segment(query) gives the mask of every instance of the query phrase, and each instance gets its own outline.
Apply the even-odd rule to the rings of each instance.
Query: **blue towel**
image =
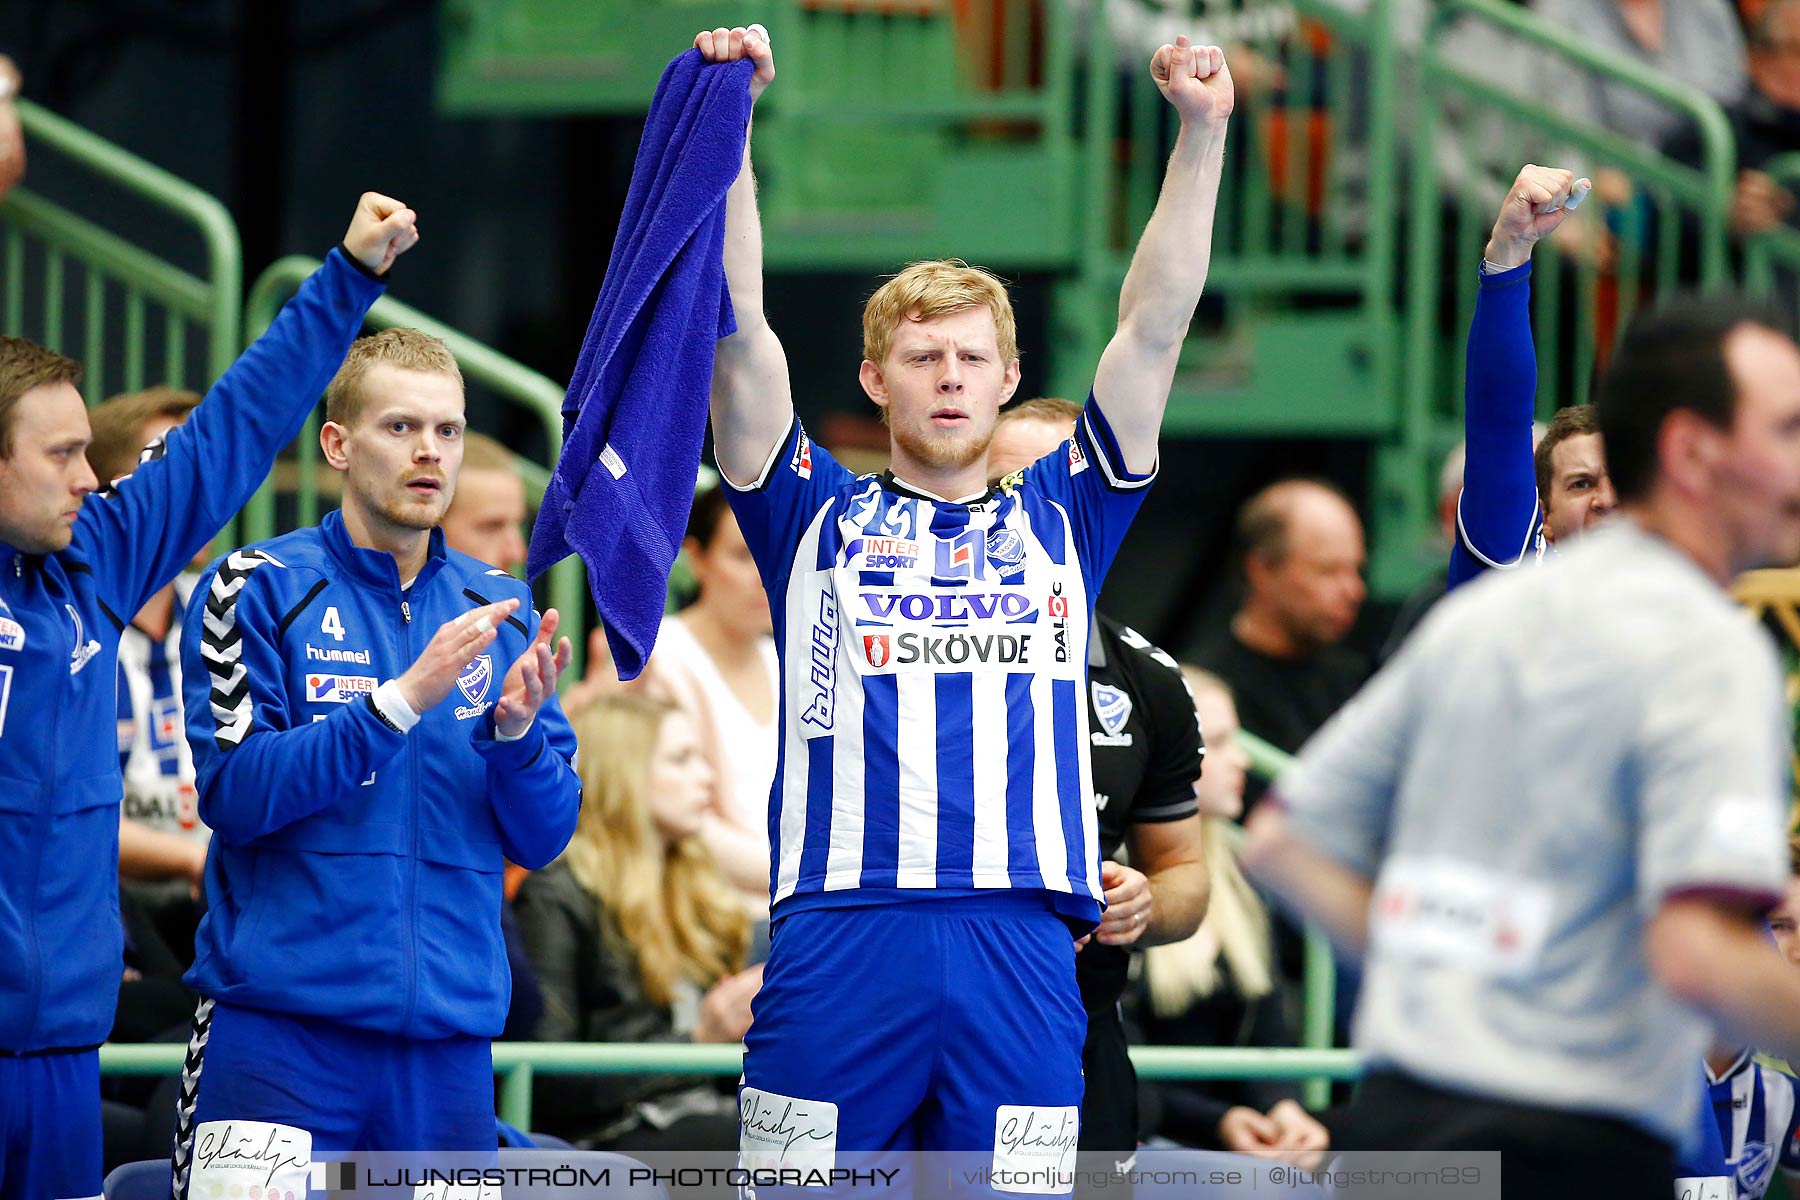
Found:
[[[692,49],[670,61],[651,103],[616,241],[564,403],[564,447],[540,508],[530,545],[527,574],[534,580],[572,551],[581,555],[621,679],[636,678],[648,658],[662,617],[668,577],[686,528],[707,418],[715,341],[736,331],[722,264],[726,192],[739,173],[750,110],[750,61],[710,66]]]

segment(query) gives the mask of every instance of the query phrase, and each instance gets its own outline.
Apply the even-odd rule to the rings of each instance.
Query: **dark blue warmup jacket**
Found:
[[[149,597],[170,581],[245,502],[267,474],[279,449],[294,437],[339,365],[382,285],[335,249],[261,337],[217,382],[187,422],[170,433],[160,453],[110,493],[86,500],[66,551],[40,557],[0,543],[0,1054],[90,1048],[104,1041],[112,1027],[122,969],[122,938],[117,899],[118,832],[122,787],[115,733],[118,633]]]
[[[418,1038],[500,1035],[508,1009],[510,978],[500,921],[504,859],[536,869],[559,854],[573,833],[580,802],[573,734],[553,695],[519,741],[495,741],[492,711],[508,670],[538,631],[527,585],[443,544],[442,531],[432,530],[429,561],[405,592],[392,555],[354,546],[335,511],[320,524],[227,555],[210,567],[193,594],[182,638],[183,688],[202,819],[215,831],[205,871],[209,911],[200,927],[189,985],[220,1002]],[[522,604],[441,701],[404,735],[378,716],[371,693],[409,668],[445,621],[510,596]]]

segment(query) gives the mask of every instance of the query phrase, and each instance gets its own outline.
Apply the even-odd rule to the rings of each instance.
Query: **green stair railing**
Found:
[[[1183,351],[1164,421],[1164,436],[1337,436],[1389,441],[1400,432],[1401,329],[1396,301],[1399,66],[1390,0],[1374,0],[1360,13],[1328,0],[1295,0],[1283,21],[1247,10],[1235,30],[1207,26],[1229,43],[1245,69],[1227,146],[1205,299]],[[1178,123],[1141,61],[1115,44],[1108,5],[1092,5],[1085,34],[1082,247],[1076,271],[1056,282],[1051,387],[1056,394],[1083,396],[1117,317],[1117,299],[1134,245],[1155,204]],[[1378,500],[1371,575],[1378,591],[1398,594],[1416,582],[1419,566],[1406,555],[1427,530],[1428,505]]]
[[[441,5],[443,57],[437,79],[438,107],[451,114],[548,114],[644,112],[668,59],[691,42],[698,30],[769,20],[761,11],[774,5],[753,4],[746,0],[677,0],[673,3],[626,0],[447,0]]]
[[[924,0],[878,4],[849,0],[792,0],[776,8],[769,23],[781,80],[760,104],[754,151],[761,183],[766,261],[771,270],[832,268],[886,272],[911,259],[952,256],[1011,269],[1065,269],[1075,259],[1079,173],[1073,111],[1076,54],[1066,0]],[[1042,47],[1033,52],[1033,28],[1041,29]]]
[[[466,381],[479,385],[504,402],[524,409],[541,426],[552,462],[561,448],[564,386],[394,298],[383,295],[369,311],[365,324],[378,330],[398,326],[418,329],[444,341],[456,358]],[[579,679],[586,654],[586,574],[580,558],[571,556],[551,569],[548,576],[548,602],[560,611],[563,631],[570,637],[576,657],[564,679]],[[251,339],[267,328],[287,298],[320,265],[317,259],[293,255],[273,263],[254,283],[246,306],[245,327]],[[323,475],[318,436],[321,414],[315,411],[295,443],[292,454],[295,528],[315,524],[320,514],[320,481]],[[259,540],[277,533],[276,476],[271,476],[244,509],[245,541]],[[514,462],[526,484],[527,498],[535,513],[549,478],[549,468],[518,455]]]
[[[1499,203],[1519,166],[1534,159],[1592,175],[1606,170],[1630,183],[1630,199],[1609,207],[1603,190],[1555,236],[1537,254],[1534,323],[1540,331],[1540,404],[1546,413],[1566,402],[1586,402],[1602,339],[1648,297],[1691,278],[1702,286],[1722,284],[1729,276],[1725,221],[1735,180],[1735,148],[1729,125],[1716,102],[1633,61],[1593,48],[1573,34],[1499,0],[1444,0],[1430,26],[1419,59],[1419,113],[1414,135],[1409,209],[1415,217],[1409,286],[1409,421],[1450,410],[1461,392],[1461,351],[1477,288],[1475,266],[1456,273],[1454,325],[1461,338],[1453,355],[1431,355],[1439,281],[1446,264],[1478,264]],[[1592,75],[1650,97],[1698,129],[1701,163],[1690,167],[1608,129],[1574,120],[1543,98],[1522,95],[1446,59],[1441,52],[1442,36],[1459,21],[1469,21],[1558,62],[1565,80]],[[1457,106],[1482,108],[1502,123],[1490,131],[1486,155],[1456,180],[1442,177],[1439,112]],[[1596,324],[1610,315],[1595,311],[1603,287],[1615,293],[1610,326]],[[1573,338],[1559,338],[1565,313],[1573,321]],[[1565,252],[1579,237],[1584,253],[1578,259]],[[1447,241],[1438,213],[1454,222]],[[1609,234],[1607,250],[1587,248]]]
[[[230,215],[215,197],[34,103],[19,99],[17,106],[34,161],[32,181],[71,169],[84,207],[93,207],[95,195],[121,197],[102,222],[21,184],[0,201],[0,331],[33,339],[85,363],[84,396],[92,404],[114,393],[162,383],[203,392],[225,371],[240,349],[242,270],[239,236]],[[199,274],[134,241],[130,222],[148,208],[164,211],[198,238],[206,267]]]
[[[1388,30],[1390,0],[1372,0],[1365,13],[1351,13],[1328,0],[1296,0],[1293,23],[1246,27],[1244,45],[1268,65],[1258,85],[1242,84],[1225,157],[1206,293],[1225,301],[1224,333],[1189,337],[1163,426],[1168,435],[1304,432],[1378,436],[1394,428],[1398,333],[1393,307],[1395,189],[1378,185],[1394,175],[1395,51]],[[1099,353],[1116,324],[1117,298],[1134,247],[1156,201],[1178,124],[1146,68],[1116,46],[1107,5],[1092,5],[1088,19],[1083,143],[1084,221],[1078,274],[1058,285],[1053,385],[1060,394],[1084,395]],[[1364,179],[1369,203],[1359,208],[1338,202]],[[1297,312],[1290,298],[1311,297],[1312,309]]]

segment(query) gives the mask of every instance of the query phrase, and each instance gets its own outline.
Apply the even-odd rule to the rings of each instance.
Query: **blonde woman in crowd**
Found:
[[[537,1035],[544,1041],[737,1043],[749,1028],[751,1000],[761,983],[761,967],[744,969],[752,931],[738,892],[723,875],[699,836],[713,798],[713,775],[690,719],[669,704],[637,694],[614,694],[573,713],[584,799],[576,834],[558,861],[524,881],[515,906],[525,944],[540,978],[546,1007]],[[732,1093],[691,1077],[539,1077],[534,1096],[534,1124],[579,1146],[645,1150],[728,1149],[737,1146],[737,1109]]]
[[[1207,914],[1197,933],[1186,941],[1149,948],[1143,953],[1140,1024],[1150,1044],[1226,1046],[1293,1045],[1296,1026],[1292,1002],[1275,977],[1269,915],[1259,895],[1243,876],[1236,856],[1249,756],[1238,740],[1239,721],[1228,685],[1209,672],[1184,664],[1182,672],[1192,694],[1206,745],[1205,766],[1195,788],[1204,828],[1207,873],[1213,887]],[[1328,1132],[1284,1089],[1242,1085],[1163,1084],[1155,1097],[1155,1132],[1184,1144],[1246,1152],[1285,1152],[1304,1162],[1328,1147]]]

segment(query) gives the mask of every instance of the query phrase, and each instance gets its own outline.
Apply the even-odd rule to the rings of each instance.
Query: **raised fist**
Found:
[[[1553,232],[1586,197],[1593,185],[1585,178],[1577,179],[1572,171],[1527,164],[1516,178],[1498,214],[1484,257],[1498,267],[1517,267],[1528,260],[1536,243]]]
[[[1183,35],[1173,45],[1164,44],[1155,51],[1150,61],[1150,72],[1161,93],[1175,108],[1184,124],[1222,126],[1233,110],[1235,102],[1234,88],[1223,50],[1215,46],[1195,46]]]
[[[750,84],[750,93],[753,103],[775,77],[775,68],[767,30],[759,23],[747,27],[723,28],[699,32],[693,44],[708,62],[730,62],[748,57],[755,65]]]
[[[368,192],[361,196],[344,240],[344,246],[362,264],[377,274],[385,274],[398,256],[417,244],[420,236],[416,227],[416,214],[401,202],[378,193]]]

